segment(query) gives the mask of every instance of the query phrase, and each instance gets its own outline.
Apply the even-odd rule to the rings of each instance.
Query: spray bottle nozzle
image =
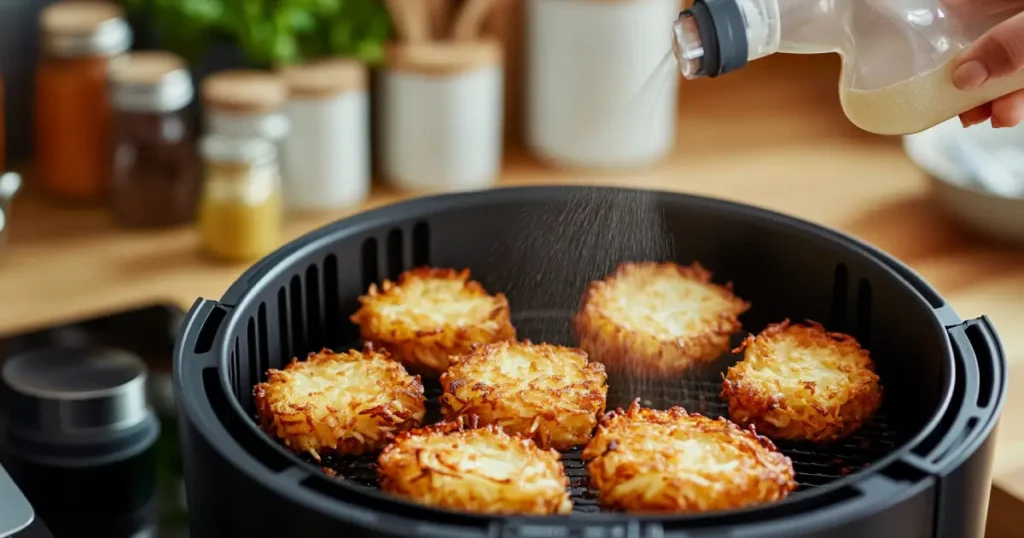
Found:
[[[747,30],[742,11],[735,0],[696,0],[689,9],[683,11],[674,26],[675,51],[683,75],[689,78],[704,77],[715,77],[743,67],[747,63],[748,53]]]

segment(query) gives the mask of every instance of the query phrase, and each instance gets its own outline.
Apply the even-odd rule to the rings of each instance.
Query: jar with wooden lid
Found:
[[[75,199],[92,198],[105,194],[110,184],[111,172],[111,110],[107,86],[109,59],[123,53],[130,47],[132,36],[120,7],[110,3],[68,0],[51,5],[41,13],[42,51],[36,75],[34,104],[35,174],[38,181],[56,195]]]
[[[281,76],[276,73],[254,70],[239,69],[219,72],[207,77],[202,84],[201,95],[205,118],[206,132],[243,138],[262,137],[278,142],[288,134],[289,126],[283,108],[287,100],[287,88]]]
[[[503,96],[504,62],[502,47],[495,41],[479,40],[475,41],[407,43],[394,44],[386,50],[386,67],[382,74],[380,147],[384,175],[393,186],[410,191],[447,191],[485,188],[496,183],[500,172],[503,141]]]
[[[282,73],[287,85],[290,98],[285,108],[291,130],[283,145],[284,194],[286,206],[291,209],[318,210],[348,207],[364,201],[370,189],[370,121],[367,68],[356,60],[330,59],[286,69]]]
[[[172,226],[192,221],[195,215],[200,175],[194,132],[187,109],[194,96],[192,79],[182,59],[170,53],[153,51],[129,53],[112,61],[110,72],[111,99],[113,108],[113,173],[111,199],[114,215],[122,225],[136,227]]]
[[[256,137],[245,138],[214,134],[204,137],[199,146],[205,167],[205,175],[199,207],[199,227],[202,249],[208,255],[219,260],[244,262],[254,261],[274,250],[279,245],[282,222],[282,197],[276,146],[267,139]]]

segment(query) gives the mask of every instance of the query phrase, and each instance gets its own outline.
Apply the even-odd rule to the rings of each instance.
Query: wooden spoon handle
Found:
[[[415,43],[420,43],[430,40],[430,32],[431,24],[427,0],[399,0],[405,3],[405,7],[407,16],[407,23],[408,41]]]
[[[406,10],[406,0],[385,0],[386,7],[388,11],[398,39],[400,41],[404,41],[408,40],[410,36],[409,27],[409,23]]]
[[[434,39],[444,39],[447,35],[449,28],[449,19],[454,6],[453,5],[454,0],[427,0],[430,14],[431,30],[431,34]]]
[[[483,21],[488,12],[493,4],[493,0],[466,0],[455,21],[453,28],[453,38],[458,41],[467,41],[477,38]]]

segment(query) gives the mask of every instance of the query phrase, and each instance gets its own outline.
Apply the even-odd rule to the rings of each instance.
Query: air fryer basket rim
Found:
[[[496,189],[488,191],[440,195],[403,202],[358,214],[310,233],[283,247],[246,271],[224,295],[219,304],[232,311],[219,321],[212,349],[216,351],[220,382],[226,394],[232,393],[227,381],[226,368],[228,342],[224,335],[232,333],[241,318],[233,313],[245,311],[249,301],[257,295],[258,284],[287,264],[288,260],[300,258],[332,241],[393,220],[406,213],[435,213],[449,207],[472,205],[477,201],[512,199],[517,201],[548,200],[555,196],[591,189],[606,191],[637,191],[633,189],[543,186]],[[828,241],[836,241],[876,262],[895,279],[911,287],[922,302],[932,307],[935,314],[934,324],[943,331],[963,325],[960,319],[944,301],[929,301],[938,294],[906,266],[879,250],[838,232],[810,223],[763,209],[716,199],[657,191],[643,191],[659,197],[671,197],[735,213],[745,213],[778,225],[794,227]],[[869,469],[852,473],[847,477],[815,489],[823,495],[849,485],[865,475],[907,456],[911,449],[932,431],[948,410],[952,396],[953,374],[945,377],[941,404],[920,432]],[[996,348],[990,352],[999,369],[994,403],[982,427],[974,431],[977,435],[966,444],[982,443],[994,425],[1005,391],[1005,359],[997,338],[985,319],[980,324]],[[214,424],[209,413],[197,407],[197,401],[182,397],[179,402],[187,414],[206,435],[213,435],[229,443],[233,440],[221,424]],[[199,301],[182,329],[176,360],[191,351],[183,343],[194,343],[207,318],[198,319],[198,314],[205,308],[208,315],[213,301]],[[239,447],[240,453],[246,461],[238,461],[239,454],[224,454],[247,468],[246,472],[267,487],[275,487],[270,475],[259,472],[260,462]],[[673,518],[624,516],[617,514],[576,514],[573,519],[592,522],[665,521]],[[747,512],[766,512],[785,503],[768,507],[683,517],[696,523],[698,519],[737,515]],[[307,499],[301,501],[312,507],[325,501],[322,510],[337,511],[342,501],[323,498]],[[227,399],[232,411],[244,417],[248,416],[235,397]],[[954,342],[947,333],[945,361],[952,363],[952,350]],[[366,508],[345,506],[354,520],[362,519],[353,512]],[[484,516],[466,516],[467,520],[490,521],[494,519]],[[276,449],[303,465],[295,456],[274,444]],[[387,502],[400,506],[403,502],[387,496]],[[254,422],[246,421],[247,425],[261,435]],[[212,443],[219,450],[226,450],[227,444]],[[423,510],[421,506],[408,504],[410,509]],[[544,518],[544,525],[552,524],[551,518]],[[891,503],[894,499],[888,498],[877,503]],[[950,373],[955,372],[953,364],[947,364]],[[913,488],[906,488],[902,493],[909,495]],[[532,518],[516,518],[520,521],[528,521]],[[199,320],[199,327],[191,326]]]

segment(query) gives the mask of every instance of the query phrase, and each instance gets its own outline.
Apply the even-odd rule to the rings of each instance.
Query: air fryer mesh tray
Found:
[[[898,432],[887,423],[884,406],[855,434],[830,445],[776,441],[776,446],[792,459],[799,488],[794,495],[846,476],[886,456],[898,445]],[[655,382],[610,377],[607,409],[626,408],[634,398],[640,397],[642,405],[661,409],[676,406],[711,417],[728,417],[727,403],[720,397],[722,386],[721,372],[742,357],[728,353],[711,365],[677,380],[665,382]],[[304,455],[303,460],[352,485],[377,490],[376,456],[348,457],[326,456],[319,465],[310,457]],[[563,453],[562,460],[568,480],[575,513],[591,513],[600,511],[595,491],[589,489],[589,477],[580,449]],[[573,345],[567,329],[551,323],[551,316],[520,315],[514,321],[520,335],[545,334],[557,344]],[[442,390],[436,382],[424,381],[427,401],[426,425],[442,420],[438,398]],[[734,344],[738,344],[743,335],[735,335]],[[567,320],[571,313],[565,313],[559,318]]]

